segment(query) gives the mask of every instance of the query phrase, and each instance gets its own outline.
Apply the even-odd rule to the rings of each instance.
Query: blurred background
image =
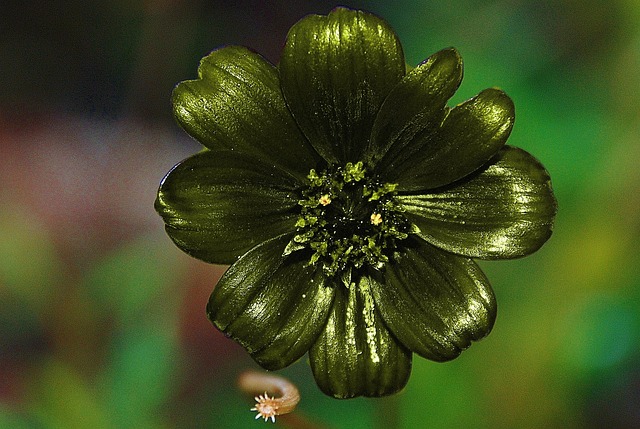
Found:
[[[0,428],[251,428],[265,424],[253,421],[252,402],[234,388],[238,372],[256,366],[241,348],[217,332],[205,318],[204,306],[223,268],[202,263],[181,253],[169,240],[152,206],[159,181],[175,163],[200,149],[172,120],[169,96],[175,83],[195,77],[199,58],[223,44],[246,44],[277,63],[288,28],[307,13],[328,13],[336,4],[328,1],[82,0],[3,0],[0,21]],[[518,115],[510,143],[534,153],[550,171],[560,207],[553,237],[539,252],[525,259],[481,264],[491,279],[500,307],[494,332],[450,363],[438,364],[415,357],[412,377],[404,391],[391,399],[332,400],[316,389],[306,358],[282,372],[300,387],[303,398],[298,410],[310,421],[327,428],[640,428],[640,213],[640,3],[636,0],[514,0],[441,2],[398,0],[342,3],[376,12],[391,23],[403,43],[408,63],[414,65],[443,47],[456,46],[465,61],[465,79],[453,102],[459,102],[490,86],[502,87],[514,100]],[[283,419],[273,427],[287,427]]]

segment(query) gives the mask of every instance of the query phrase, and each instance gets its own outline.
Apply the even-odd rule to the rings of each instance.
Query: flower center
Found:
[[[394,199],[396,184],[384,183],[368,176],[362,162],[348,163],[343,167],[332,167],[320,173],[312,169],[308,175],[309,185],[302,193],[302,198],[298,203],[301,207],[301,213],[296,225],[296,234],[284,250],[284,256],[306,248],[310,255],[308,265],[321,266],[327,276],[340,276],[346,287],[350,285],[353,272],[367,265],[377,269],[382,268],[397,245],[398,241],[406,238],[411,231],[411,224],[404,216],[399,205]]]

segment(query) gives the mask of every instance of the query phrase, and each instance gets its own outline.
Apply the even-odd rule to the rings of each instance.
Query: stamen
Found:
[[[372,213],[370,219],[371,223],[376,226],[380,225],[382,222],[382,216],[378,213]]]
[[[308,176],[308,187],[302,190],[298,203],[300,207],[300,215],[295,224],[296,229],[295,234],[284,250],[284,256],[306,249],[309,253],[307,266],[316,265],[320,266],[327,277],[342,277],[352,270],[357,271],[366,266],[382,269],[400,240],[406,239],[411,228],[410,223],[403,214],[403,210],[394,198],[397,185],[393,183],[382,183],[375,177],[369,177],[363,162],[349,162],[344,167],[332,166],[321,172],[311,170]],[[343,282],[348,288],[349,282]]]
[[[320,196],[319,202],[321,205],[326,206],[330,204],[331,203],[331,199],[329,195],[327,194]]]

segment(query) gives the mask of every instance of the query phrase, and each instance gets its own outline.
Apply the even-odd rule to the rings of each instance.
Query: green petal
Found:
[[[405,74],[404,56],[399,42],[394,32],[383,20],[366,12],[337,8],[327,16],[309,15],[293,26],[289,32],[281,61],[279,65],[283,93],[296,121],[313,146],[327,161],[343,163],[348,161],[359,162],[362,151],[369,140],[374,119],[384,99]]]
[[[527,255],[539,249],[551,235],[556,205],[548,173],[538,161],[524,150],[505,146],[487,169],[454,186],[432,194],[399,196],[398,200],[405,209],[407,217],[419,227],[421,238],[448,251],[471,257],[490,259],[512,258]]]
[[[515,117],[515,109],[512,101],[505,93],[497,89],[492,88],[483,91],[478,95],[452,109],[437,132],[419,136],[407,147],[406,153],[385,165],[385,180],[399,184],[398,191],[410,191],[432,189],[449,184],[468,175],[479,168],[495,155],[506,142],[511,132]]]
[[[173,109],[178,122],[188,133],[210,149],[215,150],[219,148],[228,149],[252,155],[267,162],[297,173],[300,178],[305,178],[310,169],[315,167],[319,158],[300,132],[285,104],[280,88],[277,69],[259,55],[243,47],[231,46],[214,51],[202,59],[198,72],[199,79],[180,83],[173,92]]]
[[[382,322],[371,294],[370,282],[366,277],[362,277],[358,284],[354,284],[348,289],[341,284],[336,287],[336,295],[326,327],[310,351],[310,362],[316,381],[323,392],[337,398],[348,398],[358,396],[380,396],[395,393],[405,386],[411,371],[411,352],[397,342]]]
[[[286,232],[293,232],[298,215],[297,194],[293,191],[298,184],[293,178],[249,156],[225,151],[216,152],[204,151],[189,158],[175,166],[162,181],[156,202],[156,209],[165,221],[167,233],[180,248],[193,256],[211,263],[229,264],[258,243]]]
[[[381,107],[374,124],[370,145],[363,159],[375,164],[385,154],[381,167],[401,164],[416,155],[406,150],[407,145],[412,145],[413,149],[418,149],[419,145],[413,142],[428,140],[439,127],[449,110],[446,106],[447,101],[452,97],[461,83],[463,71],[462,60],[455,48],[449,48],[437,52],[408,73],[404,78],[392,91]]]
[[[445,361],[455,358],[474,341],[486,336],[492,328],[496,314],[496,302],[488,280],[477,265],[472,260],[445,252],[417,239],[415,248],[406,247],[398,256],[395,263],[386,265],[384,272],[372,279],[372,289],[374,297],[384,321],[394,335],[409,349],[426,358],[437,361]]]
[[[261,366],[270,371],[288,366],[307,352],[324,327],[334,295],[334,286],[326,286],[320,273],[304,265],[307,261],[281,257],[290,236],[281,236],[266,242],[254,248],[232,265],[219,281],[210,298],[207,308],[208,317],[217,328],[241,344]]]

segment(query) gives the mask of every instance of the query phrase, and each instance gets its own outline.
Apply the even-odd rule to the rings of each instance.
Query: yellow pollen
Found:
[[[376,226],[380,225],[382,222],[382,216],[378,213],[372,213],[370,219],[371,223]]]
[[[326,206],[330,204],[331,203],[331,199],[329,195],[327,194],[320,196],[319,202],[321,205]]]

